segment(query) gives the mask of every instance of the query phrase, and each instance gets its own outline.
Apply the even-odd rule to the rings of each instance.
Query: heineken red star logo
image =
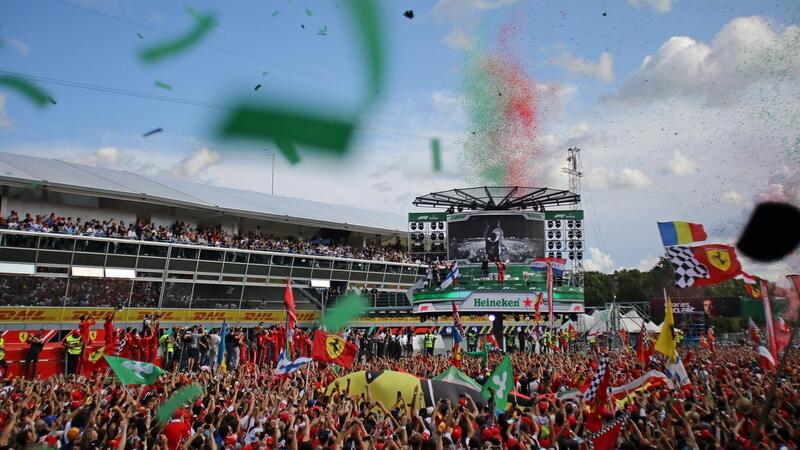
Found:
[[[528,298],[526,298],[523,303],[526,308],[530,308],[532,305],[532,301]]]

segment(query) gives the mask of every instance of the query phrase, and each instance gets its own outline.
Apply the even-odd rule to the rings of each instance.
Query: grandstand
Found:
[[[355,290],[366,293],[374,311],[407,311],[412,308],[404,292],[425,274],[425,267],[410,262],[401,245],[407,238],[404,217],[389,213],[254,192],[21,155],[0,153],[0,326],[4,328],[71,327],[83,313],[100,318],[112,308],[126,308],[116,316],[120,322],[140,323],[145,314],[161,313],[164,324],[218,323],[223,320],[245,326],[283,320],[283,293],[287,277],[292,279],[301,324],[314,321],[322,305],[334,303],[336,295]]]

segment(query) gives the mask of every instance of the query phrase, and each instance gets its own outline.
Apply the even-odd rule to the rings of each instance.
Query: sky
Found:
[[[796,1],[664,0],[567,1],[479,0],[381,1],[379,31],[385,42],[386,79],[372,106],[362,109],[369,82],[347,1],[273,0],[256,2],[79,0],[6,0],[0,3],[0,72],[34,77],[58,104],[40,108],[0,85],[0,151],[28,154],[270,193],[273,153],[276,194],[404,213],[417,210],[410,204],[415,197],[433,191],[487,184],[469,160],[476,110],[485,104],[470,91],[471,63],[487,55],[500,55],[503,64],[516,64],[533,93],[537,113],[534,130],[519,147],[524,151],[526,176],[533,185],[566,189],[568,180],[562,172],[568,147],[579,146],[583,162],[582,206],[586,211],[587,269],[607,272],[623,268],[650,269],[662,252],[655,221],[684,220],[705,224],[711,242],[734,243],[756,203],[769,198],[800,203],[800,6]],[[290,164],[271,141],[221,139],[219,131],[228,107],[241,101],[324,109],[339,114],[362,113],[353,142],[343,158],[300,147],[301,163]],[[189,31],[195,21],[186,9],[214,16],[215,26],[199,43],[178,55],[151,65],[138,56],[143,49]],[[775,280],[800,268],[798,255],[781,262],[763,266],[744,260],[746,270]],[[442,141],[443,171],[433,171],[430,148],[432,137]],[[158,127],[164,131],[147,137],[141,135]],[[413,9],[413,20],[402,14]]]

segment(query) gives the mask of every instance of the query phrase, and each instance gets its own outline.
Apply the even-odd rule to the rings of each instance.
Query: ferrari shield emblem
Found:
[[[336,359],[342,354],[345,349],[345,343],[343,339],[338,336],[332,335],[326,337],[326,350],[328,354],[331,359]]]
[[[19,333],[19,340],[21,343],[25,343],[27,340],[29,336],[28,332],[24,332],[24,331]]]
[[[91,330],[89,333],[90,340],[92,341],[96,340],[97,336],[97,331],[95,330]]]
[[[728,271],[731,267],[731,255],[727,250],[717,249],[712,250],[707,250],[706,255],[710,264],[715,268],[720,271],[724,272]]]

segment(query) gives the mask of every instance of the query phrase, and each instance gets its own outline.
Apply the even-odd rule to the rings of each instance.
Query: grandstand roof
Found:
[[[257,219],[284,222],[288,220],[305,225],[373,233],[385,233],[405,232],[406,224],[404,216],[392,213],[325,203],[303,199],[273,195],[252,191],[228,188],[182,180],[138,174],[133,172],[89,166],[56,159],[50,159],[0,152],[0,183],[8,185],[25,186],[37,185],[52,190],[95,197],[99,196],[131,201],[146,202],[185,208],[220,212],[231,215]]]

